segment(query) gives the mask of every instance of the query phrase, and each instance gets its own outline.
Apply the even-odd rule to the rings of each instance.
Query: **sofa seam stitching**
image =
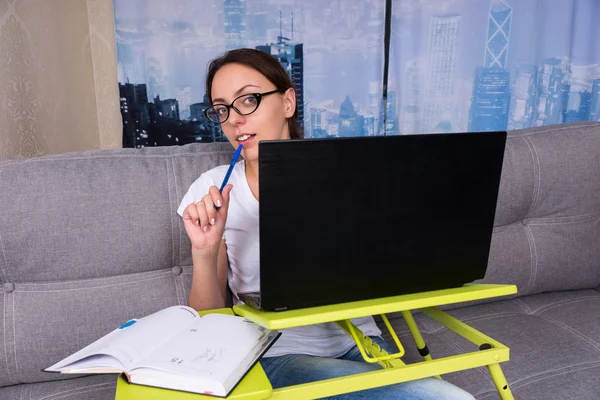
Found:
[[[581,371],[582,369],[578,369],[572,370],[571,368],[585,365],[587,366],[582,370],[600,367],[600,361],[591,361],[583,363],[570,365],[560,368],[561,372],[559,373],[552,373],[558,370],[547,370],[543,372],[518,380],[514,381],[510,386],[517,387],[524,387],[532,383],[538,382],[539,380],[547,378],[565,374],[571,372]],[[537,378],[519,386],[519,382],[523,382],[534,377],[537,376]]]
[[[170,214],[171,206],[172,208],[173,201],[171,193],[171,172],[169,166],[169,160],[173,160],[166,157],[165,162],[167,182],[167,192],[169,199],[168,205],[169,213],[168,212],[171,229],[170,233],[172,249],[171,254],[171,275],[173,279],[173,283],[175,287],[175,293],[177,298],[177,302],[181,305],[181,300],[180,293],[177,276],[173,272],[173,268],[178,264],[176,259],[175,240],[175,228],[173,222],[173,218]]]
[[[175,214],[177,217],[173,216],[171,219],[171,223],[173,224],[173,218],[176,218],[177,226],[177,232],[173,232],[173,238],[177,237],[177,252],[174,245],[173,251],[175,259],[174,260],[175,264],[181,268],[182,268],[182,273],[176,277],[175,283],[177,287],[177,295],[179,296],[180,291],[182,297],[180,303],[183,304],[187,304],[184,285],[182,276],[183,272],[183,267],[181,266],[182,260],[182,232],[181,219],[175,210]],[[177,179],[175,172],[175,164],[173,158],[171,158],[171,172],[173,176],[172,178],[175,200],[175,206],[177,211],[179,201],[179,197]]]
[[[527,284],[524,290],[525,294],[529,292],[533,289],[536,278],[537,272],[537,251],[531,230],[527,225],[523,227],[528,243],[529,251],[530,255],[530,259],[531,267]]]
[[[3,315],[4,333],[3,337],[4,343],[4,349],[5,359],[7,370],[7,374],[10,381],[17,383],[18,379],[11,377],[11,369],[9,363],[7,340],[7,336],[6,331],[7,333],[6,317],[8,309],[8,294],[4,292],[4,310]]]
[[[524,302],[523,302],[521,298],[516,298],[517,302],[516,302],[519,307],[528,315],[534,315],[534,313],[528,305]]]
[[[52,395],[42,397],[37,400],[47,400],[45,399],[51,400],[60,398],[65,396],[55,397],[57,395],[65,394],[71,392],[78,392],[73,394],[79,394],[86,393],[106,387],[110,388],[114,384],[109,382],[108,382],[87,386],[85,386],[85,389],[88,389],[94,387],[96,388],[91,390],[79,391],[83,388],[80,387],[66,390],[51,394]]]
[[[16,346],[16,337],[15,308],[15,297],[17,297],[13,295],[12,298],[12,314],[13,324],[12,322],[13,328],[13,347],[15,363],[15,369],[17,380],[25,381],[20,375],[18,363],[18,360]]]
[[[532,199],[529,210],[526,215],[526,219],[530,217],[533,210],[537,204],[539,197],[541,182],[541,167],[539,161],[539,156],[532,141],[527,137],[523,137],[523,139],[529,148],[533,163],[534,168],[533,169],[533,188]]]
[[[129,158],[134,159],[159,159],[177,158],[181,157],[185,158],[202,156],[221,155],[228,155],[232,152],[227,150],[217,151],[212,151],[210,150],[205,152],[197,152],[173,154],[123,154],[101,155],[86,156],[66,157],[53,157],[56,155],[47,155],[53,158],[47,158],[39,157],[27,159],[7,160],[0,162],[0,171],[5,168],[7,168],[20,163],[39,163],[60,161],[65,162],[76,160],[77,161],[102,160],[113,159],[125,159]]]
[[[2,253],[3,264],[2,267],[2,273],[6,282],[12,282],[12,279],[9,274],[8,263],[4,244],[2,236],[2,233],[0,233],[0,249]]]
[[[576,299],[572,299],[560,301],[549,305],[543,306],[537,309],[533,312],[533,315],[537,315],[552,309],[552,308],[567,304],[575,303],[578,302],[593,299],[598,299],[598,296],[587,296],[589,297],[584,297]]]
[[[86,278],[80,279],[74,279],[66,281],[57,281],[35,282],[25,282],[20,283],[20,287],[26,286],[47,285],[52,285],[69,283],[74,282],[91,282],[110,279],[117,278],[123,278],[124,276],[143,275],[150,273],[152,273],[154,276],[142,279],[144,280],[154,278],[161,277],[170,273],[167,268],[159,270],[154,270],[120,275],[116,275],[105,277]],[[130,282],[136,282],[141,281],[138,279]],[[125,282],[119,281],[119,283],[129,283]],[[100,287],[106,287],[104,285]]]
[[[588,337],[584,334],[566,324],[552,318],[538,315],[537,317],[552,323],[560,327],[574,336],[578,337],[594,347],[598,351],[600,351],[600,343],[599,343]]]
[[[18,292],[23,293],[43,293],[66,292],[93,289],[101,289],[126,285],[134,283],[146,282],[164,278],[164,277],[173,274],[169,272],[165,272],[163,275],[157,276],[145,279],[141,279],[133,281],[125,282],[121,282],[109,285],[93,286],[89,287],[75,288],[64,289],[46,290],[27,290],[19,289]]]

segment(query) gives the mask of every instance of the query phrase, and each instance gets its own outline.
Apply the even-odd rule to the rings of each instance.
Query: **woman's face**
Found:
[[[288,89],[287,91],[275,93],[262,97],[258,108],[252,113],[248,115],[241,115],[233,109],[229,109],[229,118],[221,124],[223,132],[229,141],[236,148],[241,144],[243,145],[242,156],[249,161],[258,161],[258,143],[262,140],[278,140],[290,138],[287,119],[293,116],[296,106],[294,89]],[[213,104],[231,104],[238,96],[254,93],[264,93],[277,89],[269,80],[258,71],[240,64],[228,64],[217,70],[212,83],[211,96]]]

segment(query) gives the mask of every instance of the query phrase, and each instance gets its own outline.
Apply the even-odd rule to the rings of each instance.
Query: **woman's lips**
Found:
[[[240,136],[237,139],[238,143],[239,143],[245,146],[254,140],[255,134],[248,134]]]

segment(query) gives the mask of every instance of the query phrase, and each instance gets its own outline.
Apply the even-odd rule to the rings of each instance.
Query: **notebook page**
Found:
[[[200,374],[215,379],[220,382],[224,382],[229,374],[241,365],[239,364],[256,345],[260,344],[269,331],[241,317],[219,314],[209,314],[202,317],[154,352],[144,361],[138,364],[137,367],[150,367],[179,374],[196,376]]]
[[[174,306],[159,311],[155,313],[135,321],[135,323],[126,324],[121,328],[117,329],[49,368],[46,371],[51,371],[64,368],[71,363],[93,355],[102,354],[114,357],[122,364],[125,369],[129,369],[137,360],[144,357],[195,320],[200,318],[197,312],[189,307],[181,306]]]
[[[104,348],[102,349],[102,353],[117,356],[127,369],[131,368],[136,361],[142,359],[171,338],[196,320],[200,319],[198,313],[190,307],[182,306],[172,306],[140,319],[134,324],[122,330],[121,334]]]

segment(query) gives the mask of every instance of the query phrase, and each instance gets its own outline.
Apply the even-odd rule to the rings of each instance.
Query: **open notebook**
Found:
[[[103,337],[43,371],[69,374],[122,373],[130,383],[226,397],[281,334],[276,331],[271,331],[241,317],[214,313],[201,316],[192,308],[184,306],[172,306],[138,320],[131,320]]]

